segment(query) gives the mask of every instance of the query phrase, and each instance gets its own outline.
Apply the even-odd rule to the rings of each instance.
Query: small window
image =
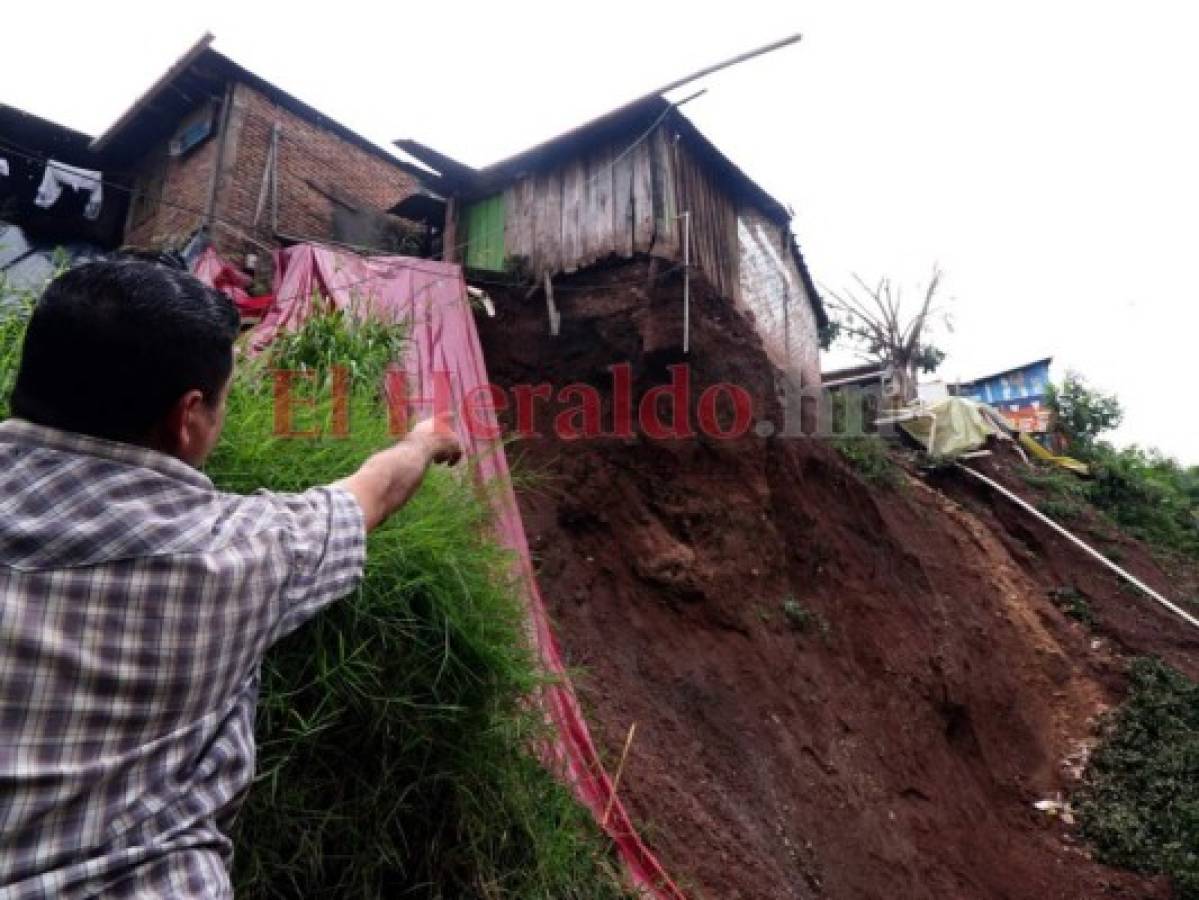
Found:
[[[216,116],[216,105],[207,101],[183,119],[169,144],[168,153],[173,157],[183,156],[202,143],[213,133]]]

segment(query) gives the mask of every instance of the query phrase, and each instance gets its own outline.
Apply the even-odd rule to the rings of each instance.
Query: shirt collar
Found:
[[[209,478],[183,461],[155,450],[135,445],[107,440],[39,425],[22,419],[11,418],[0,422],[0,443],[8,443],[22,446],[46,448],[70,454],[91,456],[149,469],[166,476],[195,486],[211,490],[214,486]]]

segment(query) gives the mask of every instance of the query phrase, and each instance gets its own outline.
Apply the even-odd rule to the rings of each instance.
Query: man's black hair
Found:
[[[192,388],[200,390],[208,404],[215,404],[232,371],[232,348],[239,329],[239,317],[233,302],[186,272],[143,261],[115,260],[82,264],[53,279],[35,305],[24,340],[22,355],[10,403],[12,415],[46,426],[118,441],[141,443],[149,439],[179,398]]]

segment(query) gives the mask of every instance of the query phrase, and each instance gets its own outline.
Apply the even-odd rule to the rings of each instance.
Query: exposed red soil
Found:
[[[1097,716],[1120,698],[1123,652],[1162,651],[1179,663],[1194,650],[1120,589],[970,487],[943,493],[914,478],[897,490],[865,485],[824,442],[811,439],[561,440],[551,435],[552,404],[539,419],[546,436],[517,442],[511,452],[533,481],[519,495],[540,578],[569,664],[582,670],[580,692],[602,751],[615,761],[633,722],[638,726],[620,789],[651,844],[691,896],[711,898],[1001,898],[1167,897],[1167,884],[1101,866],[1064,827],[1030,805],[1070,786],[1062,762],[1095,734]],[[681,288],[677,273],[650,282],[644,263],[566,279],[555,295],[562,314],[562,335],[548,338],[543,297],[496,289],[498,318],[479,321],[490,373],[496,384],[586,382],[607,393],[612,363],[631,362],[637,391],[666,380],[665,364],[680,362]],[[774,376],[750,327],[698,281],[693,283],[691,367],[699,388],[722,380],[741,384],[755,397],[758,414],[778,421]],[[1048,589],[1074,583],[1092,601],[1110,644],[1094,651],[1092,635],[1053,606]],[[800,631],[783,611],[788,600],[828,622]]]

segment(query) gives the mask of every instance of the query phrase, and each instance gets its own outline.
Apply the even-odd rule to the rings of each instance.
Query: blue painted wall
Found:
[[[1043,400],[1046,387],[1049,383],[1049,361],[1041,361],[996,377],[981,379],[968,385],[963,385],[965,396],[996,406],[1003,404],[1018,404],[1022,405]]]

